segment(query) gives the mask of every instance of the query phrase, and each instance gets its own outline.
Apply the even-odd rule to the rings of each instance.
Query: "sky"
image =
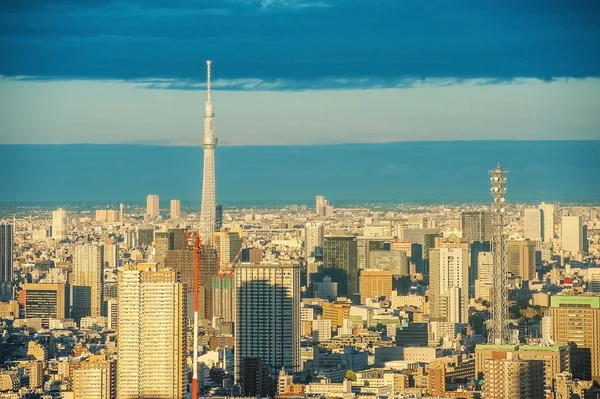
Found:
[[[595,0],[568,1],[506,0],[502,2],[419,0],[135,0],[33,0],[0,2],[0,144],[131,143],[198,145],[202,134],[206,59],[213,61],[215,132],[222,145],[314,144],[418,140],[529,139],[600,139],[600,3]]]

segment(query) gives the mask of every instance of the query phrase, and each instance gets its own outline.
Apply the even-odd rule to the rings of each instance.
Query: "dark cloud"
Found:
[[[538,1],[506,0],[501,2],[396,0],[367,1],[349,0],[220,0],[174,1],[158,0],[134,1],[89,0],[29,1],[0,1],[0,74],[7,76],[29,76],[64,79],[74,78],[139,80],[154,78],[174,80],[168,88],[193,88],[194,83],[204,79],[204,60],[213,58],[216,78],[227,80],[254,79],[265,82],[285,81],[288,86],[319,88],[342,88],[362,80],[364,86],[394,87],[398,81],[409,79],[462,79],[483,78],[504,81],[519,77],[549,79],[556,77],[599,77],[600,70],[600,1]]]

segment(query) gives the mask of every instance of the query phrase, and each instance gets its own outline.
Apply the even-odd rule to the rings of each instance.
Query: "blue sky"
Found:
[[[202,133],[203,88],[206,58],[214,61],[216,133],[223,144],[294,144],[422,140],[493,139],[600,139],[600,1],[524,1],[322,0],[154,0],[134,1],[90,0],[0,1],[0,143],[102,143],[133,142],[197,144]]]

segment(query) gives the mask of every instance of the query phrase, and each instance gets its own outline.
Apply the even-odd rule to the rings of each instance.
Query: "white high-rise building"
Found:
[[[73,251],[73,272],[71,280],[73,292],[73,305],[72,316],[77,322],[83,317],[89,316],[96,317],[101,316],[103,297],[103,276],[104,250],[102,245],[76,245]]]
[[[306,259],[310,258],[321,257],[322,259],[323,253],[324,231],[324,225],[319,222],[314,222],[310,223],[307,223],[305,227],[305,255]]]
[[[170,202],[170,218],[173,220],[180,218],[181,214],[181,209],[180,200],[174,199],[173,198]]]
[[[468,323],[468,276],[470,257],[468,248],[435,248],[430,250],[430,294],[431,298],[432,316],[441,318],[454,323]]]
[[[542,224],[543,226],[542,217],[542,210],[537,208],[531,209],[525,209],[524,214],[524,238],[534,241],[542,241],[543,237]]]
[[[554,238],[555,228],[555,208],[553,204],[548,204],[543,202],[538,206],[542,213],[542,237],[544,243],[552,243]]]
[[[563,216],[561,220],[561,246],[563,251],[568,251],[574,254],[583,252],[583,240],[584,238],[582,221],[581,216]]]
[[[60,208],[52,212],[52,238],[61,241],[67,238],[68,229],[67,218],[67,213],[65,209]]]
[[[236,286],[235,361],[236,379],[239,378],[240,365],[245,357],[259,357],[263,365],[275,372],[284,368],[287,373],[296,373],[302,370],[302,364],[300,356],[300,269],[298,265],[288,265],[273,263],[254,264],[250,263],[242,263],[234,266],[234,279]]]
[[[174,398],[181,399],[186,397],[188,380],[186,362],[188,357],[186,342],[187,326],[185,284],[179,282],[179,273],[169,270],[156,271],[156,264],[141,264],[136,268],[131,268],[120,272],[118,276],[118,330],[117,399],[142,398]]]
[[[147,196],[147,207],[146,214],[149,219],[158,218],[159,214],[159,196],[157,195],[151,194]]]
[[[202,145],[204,153],[204,163],[201,210],[200,231],[202,241],[206,243],[209,242],[212,233],[216,231],[216,193],[215,170],[215,150],[217,146],[218,140],[214,135],[214,115],[213,106],[211,98],[211,61],[207,61],[207,100],[205,105],[204,124],[204,136],[202,139]]]

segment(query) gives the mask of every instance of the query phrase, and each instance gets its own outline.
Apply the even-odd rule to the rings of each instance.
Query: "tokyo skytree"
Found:
[[[218,140],[214,135],[213,126],[215,116],[211,99],[211,61],[207,60],[207,99],[205,107],[204,122],[204,136],[202,139],[202,144],[204,155],[203,180],[201,209],[200,230],[201,238],[204,245],[209,245],[211,233],[215,231],[216,225],[216,195],[215,172],[215,160],[214,155]]]

